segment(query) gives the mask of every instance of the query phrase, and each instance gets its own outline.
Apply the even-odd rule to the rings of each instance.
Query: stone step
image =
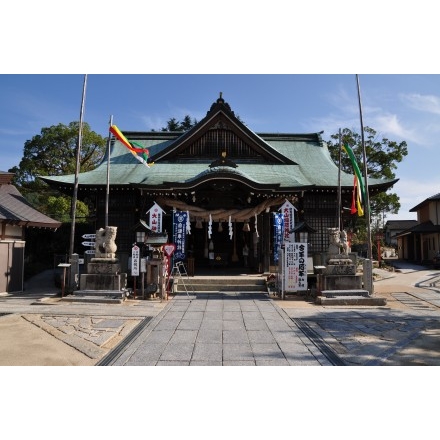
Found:
[[[329,306],[386,306],[387,302],[386,298],[378,297],[349,296],[331,297],[317,296],[315,303],[320,305]]]
[[[267,293],[266,283],[264,278],[251,279],[247,278],[217,278],[213,279],[208,277],[204,278],[194,278],[190,277],[181,279],[177,278],[174,281],[174,292],[185,292],[185,286],[189,293],[190,291],[203,292],[234,291],[247,292],[262,292]]]
[[[125,297],[121,297],[99,296],[101,295],[96,296],[90,295],[86,296],[76,295],[68,295],[60,299],[64,302],[86,303],[90,303],[113,304],[121,304],[125,301]]]
[[[256,279],[248,278],[228,278],[224,277],[220,278],[200,277],[181,277],[186,282],[190,282],[194,285],[202,285],[212,283],[219,285],[228,285],[232,284],[237,285],[265,285],[265,278],[254,278]],[[179,280],[179,278],[177,277],[174,279]]]
[[[61,301],[67,302],[84,303],[91,303],[120,304],[125,301],[129,291],[113,290],[96,290],[88,289],[86,290],[76,290],[71,294],[61,298]]]
[[[104,290],[84,289],[80,289],[82,290],[77,290],[72,293],[73,296],[80,296],[82,297],[87,296],[91,296],[100,297],[98,296],[107,297],[116,297],[123,298],[127,295],[127,291],[125,290],[116,290],[110,289]]]
[[[189,292],[193,291],[200,292],[210,292],[229,291],[252,292],[262,292],[267,293],[267,289],[263,286],[247,285],[233,285],[217,284],[201,285],[203,284],[196,285],[186,284],[176,283],[174,291],[177,292],[185,292],[186,290]]]
[[[352,297],[369,297],[369,292],[368,290],[360,289],[345,289],[339,290],[333,289],[335,290],[322,290],[320,295],[328,298],[341,297],[351,296]]]

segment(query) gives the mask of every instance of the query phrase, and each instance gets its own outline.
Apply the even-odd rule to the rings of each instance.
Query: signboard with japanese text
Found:
[[[85,246],[91,247],[95,247],[95,242],[82,242],[82,245]]]
[[[140,248],[136,245],[135,244],[132,248],[131,265],[131,275],[134,276],[139,276],[140,262]]]
[[[159,233],[163,232],[162,231],[162,224],[163,214],[166,212],[156,203],[154,203],[154,204],[147,213],[148,214],[149,212],[149,226],[152,232]]]
[[[294,219],[294,211],[297,209],[293,206],[294,205],[287,200],[286,200],[279,210],[280,210],[283,215],[284,219],[284,240],[285,240],[289,241],[290,237],[290,231],[294,228],[295,224]]]
[[[307,290],[307,243],[296,242],[294,243],[285,243],[285,256],[284,263],[285,285],[284,287],[285,291],[289,291],[294,292]]]
[[[174,260],[179,261],[186,259],[186,233],[187,219],[188,213],[184,211],[175,211],[173,218],[173,241],[176,247],[174,254]]]
[[[284,217],[282,213],[273,213],[274,217],[273,226],[273,256],[275,264],[279,261],[279,254],[281,250],[281,246],[283,242],[284,224]]]

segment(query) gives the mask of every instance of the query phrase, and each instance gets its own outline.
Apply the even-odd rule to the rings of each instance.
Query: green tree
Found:
[[[55,217],[59,219],[70,215],[70,205],[63,214],[60,210],[66,201],[60,200],[58,204],[52,200],[51,207],[48,202],[50,196],[55,197],[62,196],[36,177],[41,176],[55,176],[75,173],[79,128],[79,122],[72,122],[67,126],[61,123],[50,127],[42,128],[40,134],[25,142],[23,156],[18,166],[8,170],[15,174],[14,183],[31,204],[43,213],[50,215],[49,210],[54,209],[57,213]],[[91,130],[87,123],[83,123],[80,158],[80,172],[92,170],[99,164],[103,157],[105,151],[106,139]]]
[[[48,196],[46,207],[42,206],[42,207],[46,212],[49,216],[64,223],[70,222],[71,214],[70,212],[71,208],[71,197],[61,196],[58,197],[54,196]],[[87,204],[77,199],[75,220],[79,223],[83,223],[87,222],[87,218],[89,214],[89,210]]]
[[[400,142],[392,141],[384,137],[380,138],[375,130],[369,127],[364,127],[364,139],[366,158],[367,173],[370,178],[382,178],[393,179],[396,177],[394,172],[397,168],[397,164],[401,162],[408,153],[407,144],[405,141]],[[378,223],[386,218],[386,213],[397,214],[400,208],[399,197],[394,193],[386,192],[370,197],[370,218]],[[346,128],[341,131],[342,143],[347,143],[352,149],[362,174],[364,173],[364,165],[362,139],[361,135]],[[328,143],[328,147],[331,155],[336,164],[339,164],[339,133],[332,135]],[[349,173],[353,173],[353,166],[348,156],[342,151],[341,158],[341,170]]]
[[[166,131],[186,131],[193,127],[197,123],[196,119],[192,119],[189,115],[186,115],[183,119],[183,121],[180,121],[176,118],[170,118],[167,122],[167,123],[166,127],[161,127],[161,131],[165,132]]]

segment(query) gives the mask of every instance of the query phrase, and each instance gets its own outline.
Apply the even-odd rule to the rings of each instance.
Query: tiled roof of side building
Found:
[[[56,229],[60,227],[62,223],[55,220],[38,211],[29,204],[14,185],[8,184],[2,184],[0,187],[0,223],[5,222],[15,224],[21,226],[29,226]]]

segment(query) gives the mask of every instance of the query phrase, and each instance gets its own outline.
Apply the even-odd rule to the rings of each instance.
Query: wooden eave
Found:
[[[409,212],[416,212],[425,206],[430,204],[432,202],[436,202],[440,201],[440,193],[437,194],[426,199],[414,207],[409,210]]]

